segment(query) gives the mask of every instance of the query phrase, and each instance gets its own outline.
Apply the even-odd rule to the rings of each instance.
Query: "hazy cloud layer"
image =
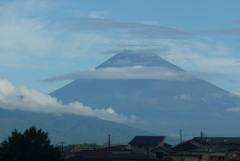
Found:
[[[150,67],[136,66],[132,66],[134,67],[108,68],[92,68],[87,71],[80,71],[67,74],[60,75],[49,78],[48,79],[40,80],[39,81],[47,82],[51,82],[65,80],[89,79],[151,79],[170,80],[183,80],[181,81],[196,79],[205,79],[207,80],[215,78],[219,78],[226,79],[223,75],[219,74],[200,73],[192,72],[177,72],[167,68],[163,67]]]
[[[229,28],[221,30],[211,31],[206,31],[202,33],[208,34],[212,34],[218,36],[216,35],[220,36],[222,35],[223,36],[228,36],[226,35],[230,36],[239,37],[240,35],[240,27],[237,27],[233,28]]]
[[[236,107],[232,108],[228,108],[227,111],[230,112],[240,112],[240,107]]]
[[[0,108],[11,110],[16,110],[14,109],[20,110],[36,112],[40,112],[60,115],[63,114],[72,114],[84,116],[90,116],[99,118],[99,119],[112,121],[122,123],[141,121],[141,119],[135,116],[128,116],[121,114],[117,114],[111,107],[106,109],[93,109],[89,106],[85,106],[79,102],[75,102],[67,104],[63,104],[55,98],[45,94],[43,94],[34,89],[30,89],[25,86],[16,87],[11,84],[7,79],[0,79]]]
[[[188,65],[194,68],[201,69],[197,71],[207,70],[216,71],[226,71],[226,73],[239,71],[240,64],[238,59],[233,55],[234,51],[230,51],[228,47],[224,44],[215,42],[208,38],[204,39],[198,39],[196,34],[176,28],[158,25],[156,21],[143,21],[139,23],[127,23],[111,19],[103,18],[107,13],[104,11],[94,11],[87,13],[77,10],[64,10],[60,13],[51,2],[47,1],[24,0],[22,1],[11,1],[11,3],[3,3],[0,12],[0,30],[1,34],[0,41],[0,64],[8,66],[23,66],[56,70],[64,65],[64,68],[72,67],[72,60],[78,58],[87,58],[96,59],[100,57],[98,54],[110,51],[119,51],[125,48],[134,50],[139,49],[150,49],[161,55],[170,55],[165,57],[171,62],[183,68],[187,69]],[[49,15],[53,15],[52,12],[56,12],[60,15],[64,14],[67,18],[60,21],[61,17],[54,17],[54,21],[44,18],[44,16],[49,17]],[[73,18],[75,17],[86,17],[84,18]],[[118,52],[111,52],[112,55]],[[195,39],[185,39],[190,37]],[[38,60],[43,58],[43,62]]]
[[[156,39],[166,39],[173,38],[171,39],[180,38],[185,38],[193,35],[188,32],[178,29],[170,27],[160,26],[155,23],[156,24],[148,23],[142,24],[128,23],[120,22],[115,20],[103,18],[79,18],[77,19],[68,19],[68,20],[70,24],[66,25],[68,27],[73,29],[84,30],[94,30],[96,31],[101,30],[105,30],[109,32],[109,31],[114,30],[120,33],[129,34],[133,36],[134,37],[142,38],[147,39],[145,38]]]
[[[197,71],[206,71],[210,73],[222,73],[232,79],[239,80],[240,62],[238,47],[233,45],[239,42],[227,42],[230,40],[218,40],[218,35],[229,35],[235,38],[239,35],[239,27],[226,29],[219,29],[215,31],[193,33],[193,31],[185,28],[167,26],[167,24],[153,19],[144,19],[138,20],[134,23],[126,22],[123,18],[121,21],[115,20],[111,12],[101,11],[84,11],[77,8],[66,7],[63,2],[55,1],[46,1],[26,0],[18,1],[15,0],[11,1],[1,1],[0,12],[0,58],[1,68],[13,68],[18,73],[25,73],[21,70],[32,68],[37,69],[48,76],[60,73],[58,72],[67,73],[76,70],[85,70],[91,67],[96,66],[110,57],[103,53],[115,54],[124,49],[138,50],[147,49],[153,51],[172,63],[186,70]],[[29,74],[28,80],[33,82],[36,78],[31,77],[40,71]],[[34,87],[42,90],[43,88],[36,83]],[[0,73],[10,79],[8,75]],[[226,87],[220,83],[219,87]],[[26,81],[19,83],[27,84]],[[42,74],[39,78],[44,78]],[[50,89],[46,84],[46,88]]]

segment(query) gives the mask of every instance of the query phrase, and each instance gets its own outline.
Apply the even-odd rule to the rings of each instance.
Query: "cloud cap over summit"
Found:
[[[65,80],[69,80],[102,79],[145,79],[168,80],[180,80],[182,81],[198,79],[208,80],[217,78],[224,79],[228,79],[221,74],[215,73],[192,72],[188,72],[169,62],[152,52],[139,50],[135,51],[131,50],[123,50],[95,68],[92,68],[87,71],[80,71],[64,74],[54,76],[43,80],[38,80],[45,82],[51,82]]]

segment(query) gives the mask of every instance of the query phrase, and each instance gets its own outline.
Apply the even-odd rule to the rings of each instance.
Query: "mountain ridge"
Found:
[[[90,143],[95,143],[93,142],[101,143],[105,143],[101,140],[107,140],[108,135],[111,134],[112,139],[113,143],[127,142],[136,135],[154,135],[153,133],[134,128],[124,124],[114,123],[116,122],[102,120],[94,117],[81,116],[77,115],[63,115],[59,116],[52,114],[40,113],[27,111],[11,110],[5,110],[0,108],[0,135],[1,141],[8,137],[15,128],[19,131],[23,131],[31,126],[35,126],[38,128],[42,128],[42,130],[49,133],[49,137],[53,144],[58,144],[63,141],[67,144]]]

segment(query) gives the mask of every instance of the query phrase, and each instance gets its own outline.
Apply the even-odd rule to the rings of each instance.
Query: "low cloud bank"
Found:
[[[233,107],[235,108],[231,108],[225,109],[229,112],[240,112],[240,107]]]
[[[67,104],[63,104],[55,98],[48,95],[42,93],[34,89],[29,89],[28,87],[24,86],[17,87],[13,86],[11,82],[6,79],[0,79],[0,108],[11,110],[19,110],[36,112],[40,112],[54,114],[58,115],[65,114],[72,114],[84,116],[89,116],[96,117],[103,120],[114,121],[114,122],[123,123],[140,121],[141,119],[133,115],[128,116],[121,114],[117,114],[112,108],[102,109],[93,109],[78,102],[75,102]]]
[[[87,71],[79,71],[66,74],[59,75],[49,78],[43,80],[39,80],[37,81],[44,82],[52,82],[64,80],[68,80],[87,79],[150,79],[169,80],[181,80],[183,81],[197,79],[203,79],[207,80],[217,78],[223,79],[227,79],[227,78],[220,74],[214,73],[213,74],[200,72],[187,72],[185,71],[181,72],[175,71],[165,67],[148,67],[138,66],[134,66],[132,67],[124,67],[118,68],[114,67],[106,68],[92,68]]]

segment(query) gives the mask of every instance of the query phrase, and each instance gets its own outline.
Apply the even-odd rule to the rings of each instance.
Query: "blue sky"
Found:
[[[123,0],[119,1],[107,0],[25,0],[17,1],[11,0],[0,1],[0,62],[1,66],[0,71],[1,79],[7,79],[15,86],[24,85],[31,89],[32,88],[45,94],[49,93],[71,82],[71,80],[66,80],[51,82],[42,82],[36,81],[53,77],[59,75],[80,71],[86,71],[97,66],[115,54],[124,49],[135,50],[143,50],[152,51],[172,63],[182,68],[187,71],[202,75],[202,73],[210,75],[207,80],[220,87],[231,92],[236,93],[240,92],[240,58],[239,53],[240,24],[239,1],[210,1],[206,0],[198,1],[184,0],[180,1],[146,0]]]

